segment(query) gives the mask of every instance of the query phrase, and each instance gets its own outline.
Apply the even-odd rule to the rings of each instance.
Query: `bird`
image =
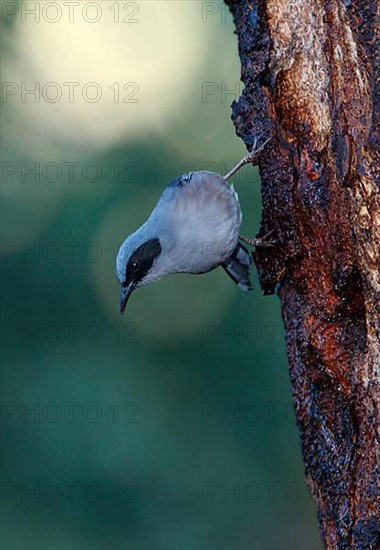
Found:
[[[120,300],[120,313],[124,314],[127,303],[134,290],[158,280],[168,274],[179,273],[204,274],[221,266],[241,290],[248,292],[253,288],[250,279],[250,268],[253,261],[250,253],[245,246],[240,243],[239,239],[253,246],[263,244],[261,239],[250,239],[240,235],[242,214],[238,196],[233,186],[227,181],[245,165],[255,160],[260,150],[265,146],[266,142],[259,149],[255,149],[247,155],[231,170],[223,176],[215,172],[203,171],[188,172],[172,180],[164,190],[155,207],[145,223],[125,239],[119,249],[116,260],[116,274],[121,287]]]

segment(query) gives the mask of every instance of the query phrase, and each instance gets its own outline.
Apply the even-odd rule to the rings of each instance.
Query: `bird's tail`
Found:
[[[248,250],[242,245],[239,243],[229,258],[222,263],[222,266],[226,272],[241,289],[245,291],[250,291],[253,287],[250,280],[250,267],[253,262],[252,258]]]

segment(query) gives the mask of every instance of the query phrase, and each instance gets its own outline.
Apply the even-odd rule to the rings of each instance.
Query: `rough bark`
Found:
[[[257,249],[255,259],[263,290],[267,293],[279,292],[286,332],[291,383],[308,484],[316,500],[323,539],[327,549],[372,549],[380,547],[380,406],[380,74],[380,6],[377,0],[227,0],[235,20],[245,88],[241,98],[233,106],[233,119],[238,133],[249,148],[273,136],[258,160],[262,182],[263,213],[260,237],[274,230],[279,243],[272,248]]]

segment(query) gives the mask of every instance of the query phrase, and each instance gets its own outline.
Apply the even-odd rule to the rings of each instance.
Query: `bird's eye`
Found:
[[[133,260],[131,263],[131,268],[134,272],[135,271],[139,270],[140,266],[140,264],[138,260]]]

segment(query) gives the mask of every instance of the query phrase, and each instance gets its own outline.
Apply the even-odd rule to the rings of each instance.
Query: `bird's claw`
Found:
[[[244,166],[249,163],[253,164],[257,163],[257,160],[259,155],[268,143],[272,140],[272,136],[263,143],[257,148],[257,139],[254,140],[253,148],[252,148],[251,152],[246,155],[241,161],[226,174],[222,177],[227,181],[237,172]]]
[[[268,239],[268,237],[274,233],[274,230],[269,231],[264,237],[258,238],[251,238],[243,236],[240,236],[240,240],[241,240],[253,247],[263,247],[261,248],[274,246],[278,243],[278,239]]]
[[[257,159],[258,156],[263,150],[269,142],[273,139],[271,135],[267,140],[265,140],[258,148],[257,145],[257,139],[254,140],[254,143],[251,151],[246,157],[247,164],[249,162],[253,163],[258,160]]]

